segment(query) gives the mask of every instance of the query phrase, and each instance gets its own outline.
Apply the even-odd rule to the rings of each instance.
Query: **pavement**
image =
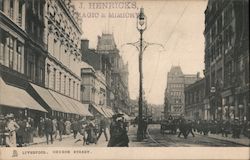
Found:
[[[50,144],[48,146],[46,143],[46,137],[34,137],[33,143],[31,143],[27,146],[34,147],[40,147],[47,146],[52,147],[67,146],[78,147],[82,147],[83,145],[82,140],[81,142],[82,136],[79,134],[78,133],[76,139],[73,139],[73,134],[69,135],[63,135],[62,141],[58,141],[60,140],[58,138],[54,140],[53,144],[48,143]],[[146,139],[141,142],[137,142],[136,139],[137,127],[133,127],[132,124],[129,128],[128,134],[129,140],[129,147],[146,147],[146,146],[150,147],[152,145],[147,145],[149,144],[147,139]],[[86,145],[83,147],[106,147],[108,143],[105,139],[104,135],[102,133],[102,135],[98,141],[98,143],[96,144],[92,144]],[[109,131],[107,129],[107,134],[109,138],[110,136]],[[74,143],[78,140],[81,140],[76,143]]]
[[[232,134],[228,134],[228,137],[224,137],[220,134],[208,134],[207,137],[208,137],[221,140],[234,143],[237,144],[243,145],[246,146],[250,146],[250,139],[246,137],[243,135],[240,136],[240,138],[232,138]],[[198,135],[198,133],[194,133],[197,135]]]

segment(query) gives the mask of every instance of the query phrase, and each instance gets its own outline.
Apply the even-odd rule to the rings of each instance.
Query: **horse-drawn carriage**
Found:
[[[172,119],[174,120],[164,120],[161,122],[161,126],[160,131],[161,129],[161,134],[163,134],[163,135],[167,133],[168,134],[176,134],[177,130],[177,128],[178,120],[176,119]]]

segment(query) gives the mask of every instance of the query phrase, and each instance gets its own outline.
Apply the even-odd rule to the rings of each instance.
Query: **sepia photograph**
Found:
[[[92,0],[0,0],[0,159],[86,159],[216,159],[249,159],[250,136],[249,65],[249,0]]]

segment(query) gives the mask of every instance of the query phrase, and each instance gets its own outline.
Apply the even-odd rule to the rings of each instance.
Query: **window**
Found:
[[[71,93],[71,79],[69,79],[69,87],[68,94],[70,97]]]
[[[17,71],[21,72],[22,66],[23,65],[22,62],[22,54],[23,44],[19,42],[17,42],[17,50],[16,48],[17,52]]]
[[[47,74],[46,72],[47,76],[47,86],[49,89],[50,81],[50,66],[51,65],[47,64]]]
[[[43,80],[44,70],[42,66],[40,66],[39,73],[39,82],[42,83],[43,83]]]
[[[77,93],[76,97],[78,100],[79,94],[79,84],[77,84],[77,89],[76,87],[77,91],[76,90]]]
[[[62,73],[60,71],[59,73],[58,85],[59,87],[59,92],[61,92],[61,82],[62,78],[61,80]]]
[[[22,5],[23,5],[20,1],[19,3],[18,16],[18,25],[21,26],[22,26]]]
[[[13,69],[14,61],[13,63],[14,53],[14,43],[13,45],[14,41],[13,43],[13,37],[9,37],[9,67]]]
[[[54,67],[53,76],[53,88],[55,91],[56,87],[56,69]]]
[[[13,18],[14,14],[14,0],[10,0],[10,10],[9,15],[12,20],[14,17]]]
[[[75,98],[75,81],[73,81],[73,98]]]
[[[33,54],[30,53],[28,56],[28,68],[27,66],[28,72],[27,70],[28,74],[28,78],[31,80],[34,80],[35,76],[34,75],[34,69],[35,65],[34,67],[35,62],[35,58]]]
[[[4,0],[0,0],[0,10],[3,11],[4,3],[3,4]]]
[[[66,74],[64,77],[64,94],[66,94]]]

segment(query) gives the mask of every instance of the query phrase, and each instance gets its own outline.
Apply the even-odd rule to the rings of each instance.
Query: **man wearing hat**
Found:
[[[0,115],[0,146],[6,145],[5,144],[5,140],[6,126],[6,121],[4,115]]]
[[[20,128],[18,124],[14,121],[14,114],[10,113],[7,117],[7,130],[9,131],[8,142],[6,139],[6,145],[10,147],[16,147],[16,131]]]
[[[108,141],[108,138],[106,130],[107,126],[107,123],[104,117],[102,117],[100,121],[99,134],[97,138],[97,142],[102,134],[103,132],[104,134],[106,141]]]

